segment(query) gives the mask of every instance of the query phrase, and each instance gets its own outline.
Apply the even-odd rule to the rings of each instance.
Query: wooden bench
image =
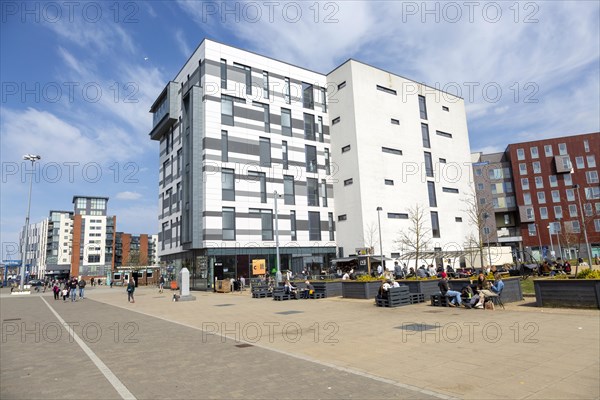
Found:
[[[253,285],[251,290],[252,296],[252,298],[264,298],[271,297],[272,293],[269,289],[267,285]]]
[[[425,302],[424,294],[422,293],[409,293],[409,297],[410,301],[411,304],[415,304]]]
[[[437,293],[438,294],[433,294],[430,296],[431,306],[437,306],[450,307],[450,301],[448,297],[448,296]]]
[[[290,300],[290,299],[295,298],[293,294],[289,293],[286,293],[285,288],[281,287],[274,289],[272,294],[273,300],[277,301]]]
[[[315,282],[313,285],[314,289],[313,293],[308,296],[311,299],[315,299],[326,298],[327,296],[326,291],[326,287],[324,283]]]
[[[407,286],[400,286],[402,287],[390,288],[387,292],[387,298],[376,298],[376,305],[382,307],[397,307],[411,304],[411,295]]]

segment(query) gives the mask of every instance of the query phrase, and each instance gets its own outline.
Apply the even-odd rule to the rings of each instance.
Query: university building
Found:
[[[333,259],[353,254],[369,245],[365,229],[372,229],[380,213],[383,252],[388,258],[406,251],[396,241],[399,231],[410,227],[409,210],[419,204],[429,236],[429,251],[461,249],[464,238],[473,232],[462,209],[461,196],[472,190],[469,142],[463,100],[396,75],[353,60],[347,61],[327,75],[205,39],[152,105],[153,123],[150,138],[160,143],[159,222],[159,256],[175,273],[185,265],[191,272],[193,289],[210,289],[215,278],[250,277],[253,260],[264,260],[268,271],[276,270],[277,232],[282,270],[318,272],[329,269]]]

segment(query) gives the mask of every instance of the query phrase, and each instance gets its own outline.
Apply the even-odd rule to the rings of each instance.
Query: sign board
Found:
[[[266,260],[264,259],[256,259],[252,260],[252,271],[253,275],[264,275],[266,272]]]

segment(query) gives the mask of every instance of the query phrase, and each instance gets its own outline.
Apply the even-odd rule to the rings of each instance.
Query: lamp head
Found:
[[[28,160],[34,162],[32,161],[37,161],[41,159],[41,156],[32,154],[27,154],[23,156],[24,161],[25,160]]]
[[[382,207],[377,207],[376,211],[377,210],[378,211],[382,211],[383,210]]]

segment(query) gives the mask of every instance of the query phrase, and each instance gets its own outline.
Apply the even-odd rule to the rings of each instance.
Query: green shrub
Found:
[[[600,279],[600,270],[596,270],[586,269],[578,274],[577,275],[577,279]]]
[[[373,277],[367,274],[366,274],[358,277],[357,277],[356,281],[361,282],[384,281],[386,280],[382,278]]]

